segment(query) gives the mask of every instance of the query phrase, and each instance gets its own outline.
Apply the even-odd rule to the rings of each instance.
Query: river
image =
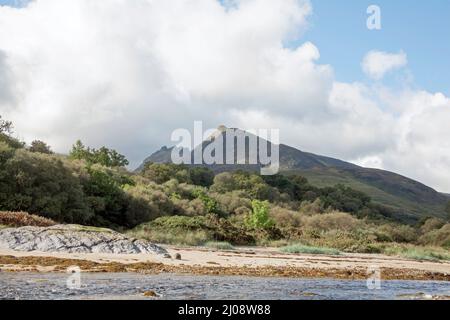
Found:
[[[428,281],[381,281],[381,289],[369,290],[366,281],[323,279],[260,278],[255,277],[199,276],[163,274],[159,275],[143,275],[135,273],[83,273],[78,276],[73,274],[68,288],[67,280],[69,275],[62,273],[12,273],[2,272],[0,276],[0,299],[42,299],[46,300],[61,299],[145,299],[144,292],[153,291],[160,295],[159,299],[185,299],[192,300],[211,299],[215,300],[228,299],[264,299],[273,300],[284,299],[289,300],[322,299],[361,299],[365,300],[380,299],[407,299],[425,297],[429,295],[450,296],[450,282]]]

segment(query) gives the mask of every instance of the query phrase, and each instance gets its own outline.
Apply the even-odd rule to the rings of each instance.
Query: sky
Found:
[[[414,78],[414,85],[418,88],[429,90],[433,92],[442,92],[448,96],[450,92],[450,55],[450,1],[446,0],[417,1],[397,0],[349,0],[345,1],[331,0],[312,0],[313,12],[310,21],[310,27],[301,41],[311,41],[320,49],[321,55],[320,63],[332,64],[338,81],[365,81],[364,73],[357,62],[367,52],[373,49],[390,52],[398,52],[402,50],[408,54],[408,70]],[[378,31],[371,31],[365,28],[367,14],[366,10],[371,3],[380,6],[382,21],[382,29]],[[394,75],[391,79],[390,85],[396,79]]]
[[[16,135],[30,143],[35,138],[47,141],[56,152],[67,153],[74,141],[81,138],[86,145],[112,147],[127,155],[134,167],[163,145],[172,145],[170,134],[177,128],[193,129],[194,120],[202,120],[206,129],[223,125],[242,128],[280,128],[280,141],[303,150],[334,157],[362,165],[390,170],[418,180],[444,192],[450,192],[450,59],[450,18],[450,1],[364,0],[333,1],[329,0],[173,0],[165,1],[143,0],[128,1],[50,0],[20,1],[0,0],[0,115],[14,122]],[[374,3],[381,9],[381,30],[368,30],[366,23],[368,17],[367,8]]]

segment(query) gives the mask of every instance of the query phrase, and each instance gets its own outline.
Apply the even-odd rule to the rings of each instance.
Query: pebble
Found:
[[[154,291],[146,291],[142,294],[146,297],[159,297],[159,295]]]

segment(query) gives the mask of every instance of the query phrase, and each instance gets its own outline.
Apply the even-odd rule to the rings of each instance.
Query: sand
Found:
[[[417,261],[396,257],[374,254],[342,254],[338,256],[299,254],[287,254],[281,253],[275,248],[241,247],[232,251],[217,250],[195,247],[164,246],[173,258],[177,252],[181,255],[181,260],[169,259],[162,256],[141,254],[129,255],[105,254],[81,254],[26,252],[22,252],[0,249],[0,270],[17,272],[24,271],[37,271],[41,272],[58,271],[65,271],[69,265],[79,265],[83,271],[108,272],[131,272],[199,274],[260,276],[303,277],[323,277],[353,279],[366,279],[369,269],[379,268],[382,279],[415,280],[441,280],[450,281],[450,262]]]

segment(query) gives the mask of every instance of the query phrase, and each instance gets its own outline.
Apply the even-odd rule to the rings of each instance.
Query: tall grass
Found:
[[[205,246],[209,248],[221,250],[232,250],[236,249],[230,244],[231,243],[225,242],[210,241],[206,243]]]
[[[182,245],[193,246],[199,246],[204,244],[210,240],[209,235],[204,231],[193,231],[171,232],[156,230],[141,229],[139,230],[133,230],[128,232],[127,234],[135,238],[148,240],[149,241],[162,244]]]
[[[340,255],[340,251],[335,249],[322,247],[318,247],[308,246],[300,244],[295,244],[284,247],[283,247],[279,250],[286,253],[294,253],[298,254],[299,253],[312,254],[333,255]]]
[[[446,261],[450,261],[450,252],[444,249],[436,247],[421,247],[410,245],[393,245],[385,248],[383,253],[390,255],[394,255],[410,259],[422,261],[437,261],[441,260]]]

